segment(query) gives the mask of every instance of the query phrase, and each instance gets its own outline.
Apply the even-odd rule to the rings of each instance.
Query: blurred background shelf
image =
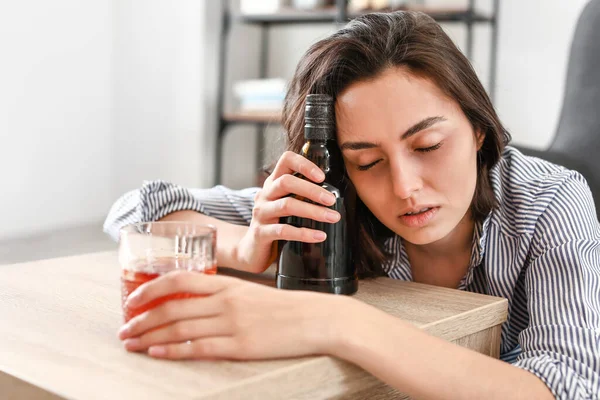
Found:
[[[370,12],[390,12],[404,10],[420,11],[426,13],[439,22],[463,22],[467,21],[478,22],[492,22],[496,15],[485,15],[467,7],[444,8],[422,7],[413,6],[407,7],[376,9],[368,9],[358,12],[349,11],[346,15],[344,10],[341,15],[337,7],[327,7],[309,11],[290,8],[282,8],[273,13],[255,14],[234,13],[233,20],[243,23],[254,24],[283,24],[294,23],[298,24],[307,23],[332,23],[340,21],[345,17],[352,19]]]
[[[260,185],[264,163],[265,143],[265,131],[268,126],[280,123],[281,119],[280,112],[274,111],[225,111],[225,91],[230,89],[225,87],[228,56],[229,35],[233,23],[255,25],[260,28],[259,79],[266,79],[269,42],[269,27],[283,25],[325,23],[340,27],[351,19],[370,12],[389,12],[401,10],[422,11],[441,23],[460,23],[466,27],[466,43],[462,47],[466,56],[471,60],[473,54],[474,28],[475,24],[487,24],[490,28],[489,96],[494,99],[496,75],[498,30],[498,18],[499,0],[491,0],[491,13],[483,13],[478,11],[476,0],[467,0],[467,7],[435,7],[424,5],[414,5],[392,8],[364,9],[360,11],[349,9],[347,0],[335,0],[335,5],[308,10],[285,7],[277,8],[270,12],[262,12],[244,13],[240,10],[233,10],[229,1],[225,0],[223,5],[222,24],[219,52],[219,76],[217,100],[218,119],[215,152],[214,184],[222,184],[222,173],[224,140],[229,128],[233,125],[248,124],[256,127],[256,147],[255,160],[256,182]]]
[[[225,122],[230,123],[262,123],[266,124],[273,123],[279,123],[281,120],[281,113],[276,111],[240,111],[238,112],[227,112],[223,113],[222,117]]]

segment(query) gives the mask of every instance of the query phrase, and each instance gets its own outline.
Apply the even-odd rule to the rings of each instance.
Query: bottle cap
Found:
[[[306,96],[305,117],[305,139],[310,140],[328,140],[334,138],[335,121],[334,120],[334,104],[332,96],[324,94],[310,94]]]

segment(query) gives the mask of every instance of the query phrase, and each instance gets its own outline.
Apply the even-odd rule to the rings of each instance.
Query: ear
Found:
[[[475,134],[475,136],[477,144],[477,151],[479,151],[484,143],[485,135],[481,130],[478,130]]]

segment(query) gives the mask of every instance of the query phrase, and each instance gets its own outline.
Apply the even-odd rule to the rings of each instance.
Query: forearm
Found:
[[[345,335],[336,335],[342,340],[333,343],[331,348],[333,355],[358,365],[383,381],[405,393],[417,398],[436,399],[470,399],[474,398],[499,399],[511,398],[518,399],[552,399],[553,397],[546,385],[535,375],[511,365],[432,336],[409,324],[364,304],[353,301],[355,310],[344,314],[351,320],[343,322]]]
[[[217,237],[217,255],[218,265],[224,267],[235,268],[239,268],[239,261],[237,257],[237,245],[249,227],[228,223],[191,210],[184,210],[171,213],[159,220],[164,221],[187,221],[202,224],[210,224],[215,226],[218,232]]]

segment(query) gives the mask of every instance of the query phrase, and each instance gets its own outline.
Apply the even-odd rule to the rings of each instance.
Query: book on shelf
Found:
[[[278,10],[287,5],[288,2],[284,0],[240,0],[240,11],[242,14],[246,14],[250,15],[255,14],[265,14],[277,12]]]
[[[237,103],[237,108],[241,111],[265,111],[269,112],[281,110],[284,100],[287,88],[287,80],[280,78],[269,78],[267,79],[255,79],[236,82],[233,86],[233,93]]]

